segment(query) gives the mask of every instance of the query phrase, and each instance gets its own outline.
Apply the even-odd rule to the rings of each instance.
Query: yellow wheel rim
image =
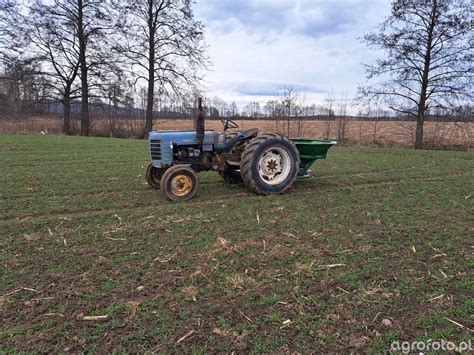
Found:
[[[193,185],[192,179],[188,176],[184,175],[178,175],[174,177],[173,176],[171,183],[171,189],[173,193],[174,194],[178,196],[184,196],[189,193],[192,189]]]

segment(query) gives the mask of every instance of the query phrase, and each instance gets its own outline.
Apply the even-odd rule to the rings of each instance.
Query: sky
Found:
[[[390,0],[197,0],[194,6],[196,18],[202,21],[206,28],[206,40],[208,47],[208,54],[213,64],[205,76],[204,86],[208,97],[218,96],[229,102],[234,101],[240,106],[252,101],[263,103],[281,93],[284,87],[291,85],[304,96],[306,104],[323,103],[331,91],[337,96],[353,97],[357,92],[357,84],[363,84],[365,80],[363,63],[372,63],[381,53],[367,48],[360,40],[363,35],[374,30],[390,13]]]

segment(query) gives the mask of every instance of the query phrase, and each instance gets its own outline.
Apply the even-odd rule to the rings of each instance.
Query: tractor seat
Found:
[[[258,128],[253,128],[242,132],[238,133],[229,140],[226,147],[225,152],[230,152],[231,150],[238,141],[245,140],[255,137],[258,134],[259,130]]]
[[[252,138],[256,136],[257,136],[258,132],[259,132],[259,128],[252,128],[238,134],[238,139],[241,140]]]

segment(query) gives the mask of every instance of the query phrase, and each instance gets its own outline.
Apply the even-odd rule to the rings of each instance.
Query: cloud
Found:
[[[301,3],[292,28],[295,33],[304,35],[314,37],[330,34],[339,33],[349,29],[359,21],[359,14],[366,10],[368,3],[357,2],[327,1],[323,2],[317,1],[307,1]]]
[[[365,11],[368,6],[368,2],[352,1],[282,0],[223,0],[219,1],[203,1],[199,8],[199,15],[205,18],[209,27],[214,31],[224,34],[243,28],[249,34],[275,35],[289,33],[315,37],[320,35],[342,31],[348,26],[358,21],[356,14]]]
[[[286,84],[292,84],[300,91],[306,93],[307,100],[323,101],[328,92],[332,90],[338,94],[355,95],[357,88],[357,84],[364,81],[364,70],[361,64],[373,61],[378,54],[367,49],[358,39],[371,30],[389,14],[390,2],[374,0],[334,0],[330,1],[310,0],[199,0],[195,6],[196,16],[205,24],[210,57],[214,64],[213,68],[206,76],[206,88],[209,96],[219,96],[228,101],[234,100],[242,104],[256,100],[261,102],[279,94]]]
[[[290,1],[275,1],[241,0],[237,1],[233,0],[221,0],[219,1],[203,1],[199,7],[200,15],[204,17],[208,22],[208,26],[216,31],[227,33],[238,28],[243,28],[250,32],[270,31],[277,32],[282,28],[282,24],[286,24],[290,16],[292,9],[295,5]]]

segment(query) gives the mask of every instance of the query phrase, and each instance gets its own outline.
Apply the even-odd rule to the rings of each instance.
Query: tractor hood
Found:
[[[149,133],[148,140],[158,140],[162,141],[162,144],[168,143],[168,146],[171,142],[176,145],[195,145],[201,143],[197,140],[197,136],[195,131],[153,131]],[[214,144],[216,140],[216,132],[212,131],[205,131],[204,139],[202,144]]]

